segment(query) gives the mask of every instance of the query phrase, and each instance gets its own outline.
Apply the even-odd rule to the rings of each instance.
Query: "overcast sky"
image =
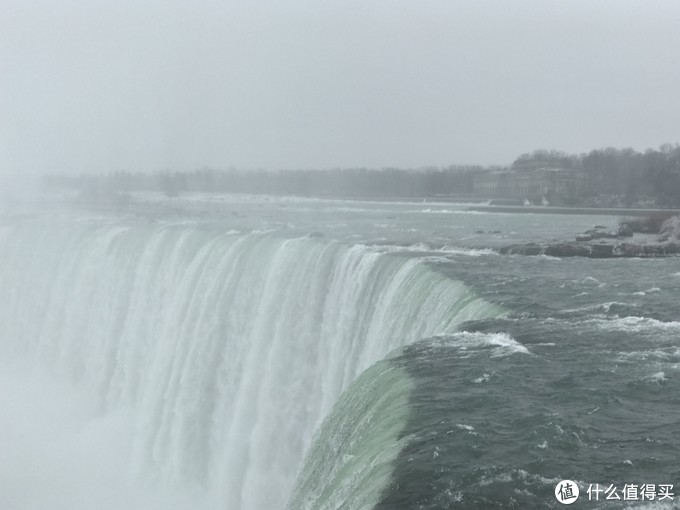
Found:
[[[164,0],[0,0],[0,172],[7,174],[76,171],[191,169],[202,167],[326,168],[342,166],[407,167],[461,163],[509,164],[518,154],[540,148],[580,152],[604,146],[647,148],[680,141],[680,5],[677,0],[496,0],[252,0],[194,1]]]

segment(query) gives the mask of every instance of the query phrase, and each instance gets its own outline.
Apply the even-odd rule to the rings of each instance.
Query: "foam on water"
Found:
[[[648,332],[651,330],[680,331],[680,322],[672,321],[666,322],[647,317],[629,316],[609,319],[591,319],[583,322],[593,324],[602,329],[615,331],[638,332]]]
[[[660,371],[659,371],[647,377],[646,380],[648,380],[654,382],[662,382],[667,380],[665,373],[666,372]]]
[[[569,309],[564,309],[561,313],[572,313],[589,312],[602,311],[606,313],[609,313],[612,307],[629,307],[636,306],[632,304],[616,301],[612,301],[610,302],[598,303],[575,308]]]
[[[506,333],[459,332],[443,340],[446,345],[454,346],[464,350],[480,348],[489,346],[494,347],[491,356],[506,356],[514,354],[531,354],[529,350],[523,345]]]

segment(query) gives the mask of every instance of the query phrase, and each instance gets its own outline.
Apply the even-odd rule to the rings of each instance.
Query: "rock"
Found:
[[[644,237],[636,238],[637,242],[623,241],[623,238],[630,238],[636,230],[630,221],[621,224],[618,230],[614,232],[606,231],[604,226],[598,225],[576,236],[575,241],[556,242],[540,244],[536,243],[515,244],[499,249],[501,254],[539,255],[543,254],[556,257],[576,257],[599,258],[626,257],[657,257],[673,255],[680,255],[680,217],[667,220],[656,241],[644,240]]]
[[[532,256],[541,254],[544,248],[536,243],[529,243],[525,244],[517,244],[506,247],[500,249],[500,254],[508,254],[510,255],[515,254]]]
[[[599,243],[575,242],[566,242],[543,245],[535,243],[518,244],[505,247],[499,250],[501,254],[515,254],[531,256],[544,254],[555,257],[575,257],[598,258],[631,257],[655,257],[675,255],[680,255],[680,242],[672,242],[640,244],[622,242],[618,243],[605,242]]]
[[[615,247],[615,255],[621,257],[651,257],[675,255],[680,254],[680,243],[668,242],[662,243],[639,244],[629,243],[618,243]]]
[[[614,244],[594,244],[589,246],[590,252],[586,257],[593,258],[610,258],[614,256]]]
[[[617,238],[619,237],[617,232],[611,232],[599,230],[592,230],[587,232],[592,235],[593,240],[594,239],[598,239],[611,238],[609,239]]]
[[[562,244],[550,245],[545,248],[544,254],[556,257],[576,257],[574,256],[593,258],[607,258],[612,256],[613,249],[613,245],[600,245],[568,243],[564,243]]]
[[[596,226],[596,228],[588,230],[585,232],[576,236],[576,242],[586,242],[598,239],[615,239],[620,237],[618,232],[612,232],[604,231],[598,228],[600,226]]]
[[[633,235],[633,229],[629,226],[624,224],[619,227],[618,232],[618,236],[623,237],[632,237]]]

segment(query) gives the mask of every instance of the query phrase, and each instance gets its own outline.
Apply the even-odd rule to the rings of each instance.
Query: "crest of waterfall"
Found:
[[[297,238],[289,239],[266,233],[225,233],[216,229],[158,226],[54,225],[5,226],[0,236],[0,351],[4,357],[21,357],[96,393],[103,414],[123,406],[134,415],[134,456],[131,469],[140,476],[150,473],[163,482],[200,484],[210,490],[225,508],[259,510],[283,507],[314,432],[342,393],[363,371],[394,350],[418,339],[452,332],[465,320],[496,315],[500,310],[476,296],[469,288],[438,273],[418,259],[322,239]]]
[[[399,363],[387,358],[378,362],[362,373],[359,377],[340,398],[317,432],[296,482],[287,506],[287,510],[328,510],[340,508],[369,509],[378,504],[384,490],[390,484],[394,464],[400,451],[408,442],[409,438],[403,435],[403,428],[411,413],[410,400],[414,385],[409,376]]]

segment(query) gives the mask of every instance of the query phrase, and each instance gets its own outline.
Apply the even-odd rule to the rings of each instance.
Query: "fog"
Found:
[[[416,260],[433,237],[454,227],[449,219],[421,219],[430,209],[395,204],[398,212],[344,209],[324,225],[324,206],[313,202],[230,202],[213,214],[213,197],[197,197],[196,216],[221,222],[214,228],[164,228],[183,214],[174,204],[155,210],[156,198],[198,192],[290,194],[306,197],[422,199],[451,192],[472,193],[475,165],[509,165],[521,154],[537,149],[555,149],[600,187],[590,194],[613,195],[630,206],[678,206],[680,147],[669,145],[655,152],[603,151],[586,161],[586,151],[610,146],[640,150],[680,141],[680,3],[673,0],[487,0],[259,1],[0,0],[0,479],[0,508],[16,510],[283,508],[319,424],[360,373],[407,343],[454,331],[454,324],[493,319],[499,311],[466,287]],[[494,220],[485,223],[467,211],[435,210],[460,215],[469,238],[447,233],[435,240],[443,247],[502,233]],[[34,193],[47,174],[84,209],[51,219],[61,196]],[[476,257],[487,257],[496,238],[462,246]],[[391,239],[414,258],[388,257],[378,247]],[[678,221],[668,220],[663,234],[678,239]],[[398,230],[407,215],[418,216],[417,228]],[[134,455],[149,455],[147,466]]]
[[[4,509],[21,510],[47,509],[62,510],[120,509],[139,510],[186,510],[198,508],[210,508],[207,494],[196,488],[176,488],[160,487],[151,480],[134,472],[132,468],[132,451],[133,421],[131,415],[122,409],[115,413],[99,414],[94,396],[83,388],[79,389],[58,378],[47,376],[33,366],[17,361],[10,363],[3,361],[0,365],[0,436],[4,442],[0,461],[0,507]]]
[[[675,64],[680,56],[680,5],[673,1],[464,1],[436,0],[416,3],[399,0],[316,2],[310,0],[242,2],[122,1],[64,2],[3,0],[0,22],[0,169],[4,177],[49,172],[85,172],[183,170],[201,167],[278,168],[382,167],[463,164],[507,164],[521,153],[538,148],[553,148],[576,153],[605,146],[645,148],[679,140],[680,68]]]

